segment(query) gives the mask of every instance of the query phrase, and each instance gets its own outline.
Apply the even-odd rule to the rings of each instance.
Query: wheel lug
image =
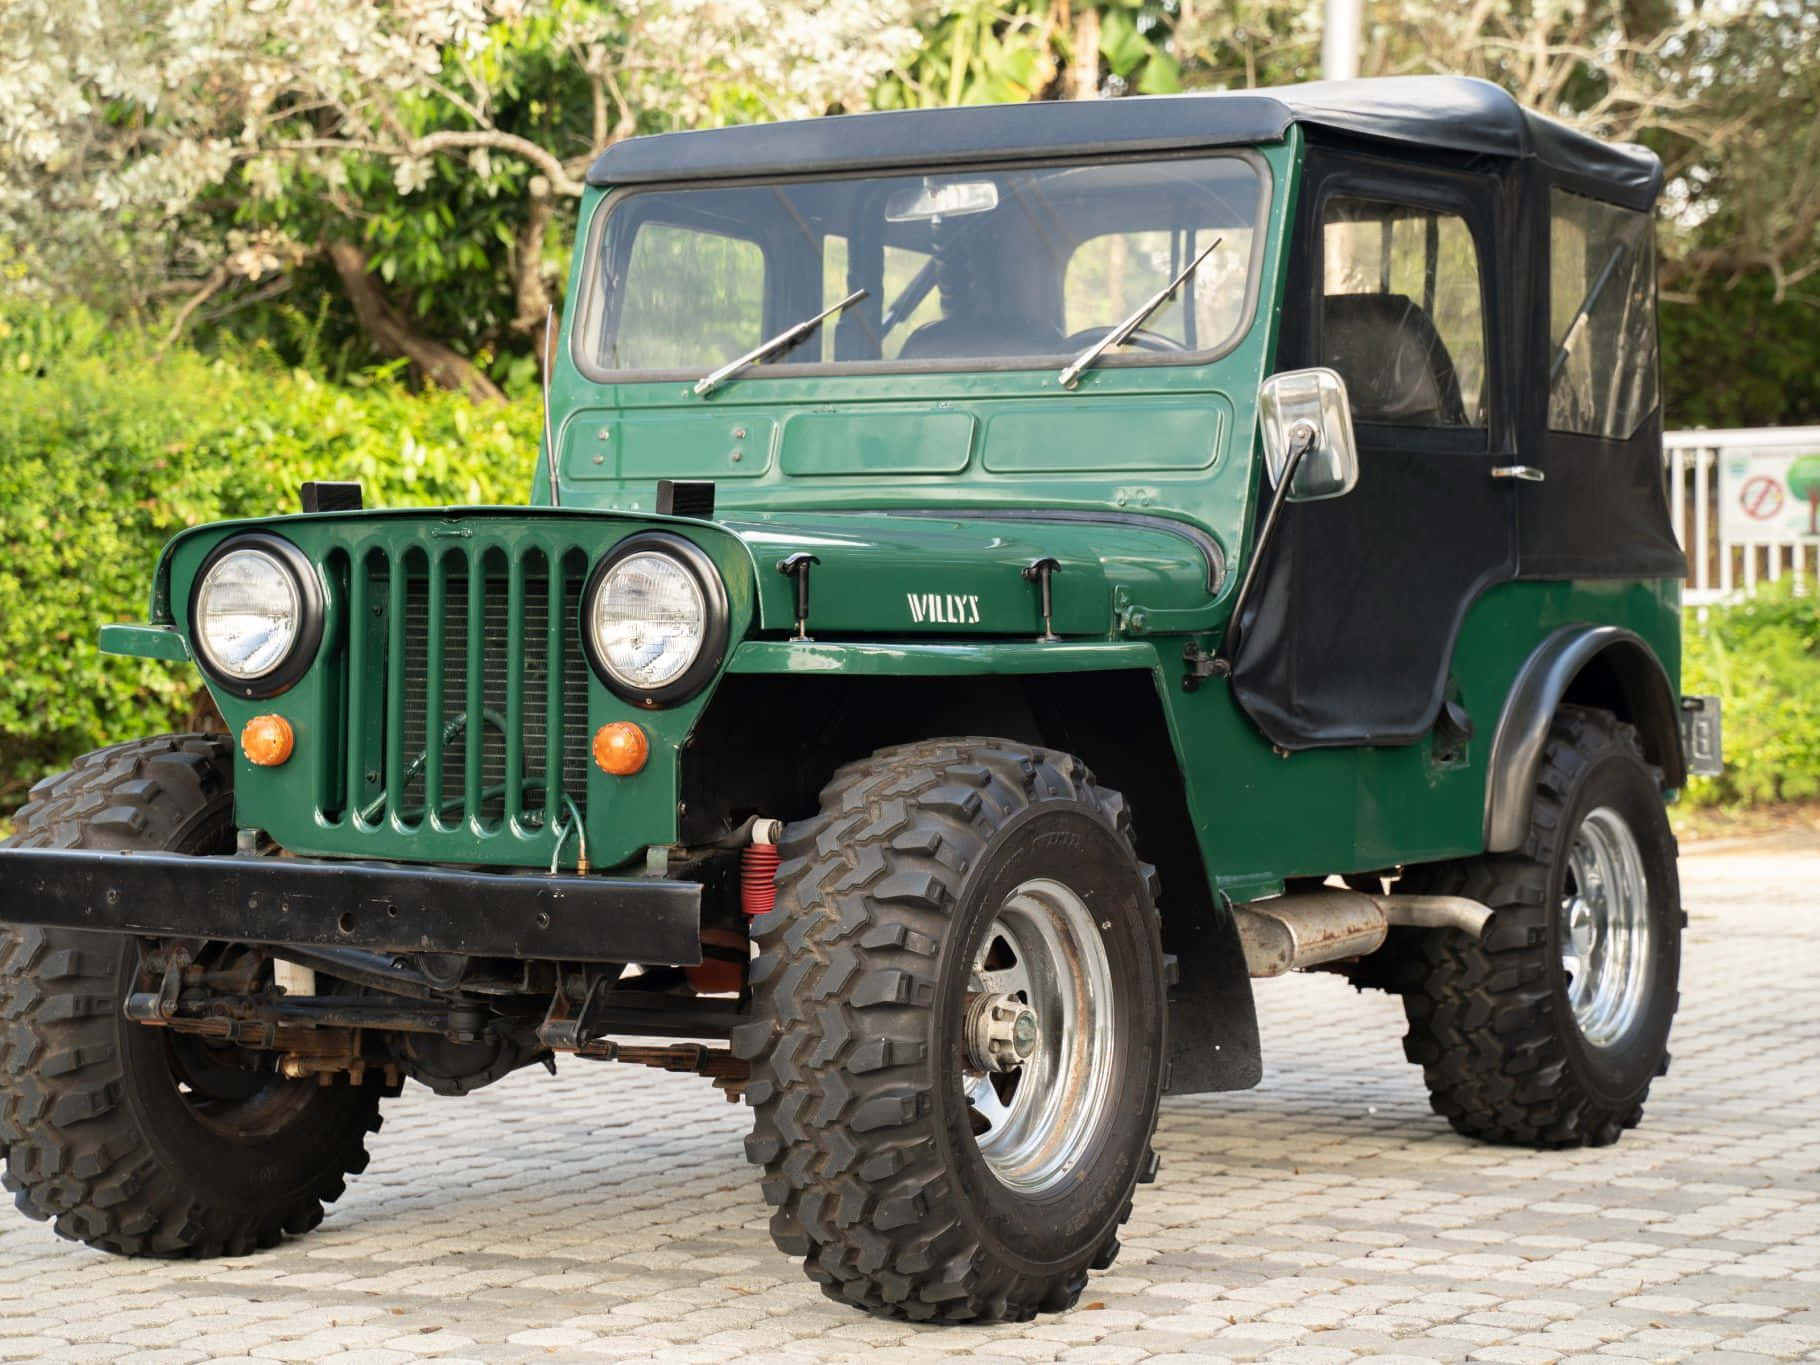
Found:
[[[982,1072],[1008,1072],[1017,1070],[1036,1050],[1040,1041],[1040,1027],[1034,1011],[1016,996],[977,994],[969,996],[965,1015],[964,1034],[971,1069]]]

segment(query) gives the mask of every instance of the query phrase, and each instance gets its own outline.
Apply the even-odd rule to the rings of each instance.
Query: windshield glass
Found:
[[[862,177],[632,192],[614,204],[596,238],[577,334],[576,354],[586,372],[701,373],[723,364],[862,289],[866,297],[765,358],[761,366],[966,364],[1009,359],[1049,366],[1095,343],[1173,278],[1217,237],[1220,245],[1108,361],[1120,355],[1165,361],[1224,349],[1246,318],[1263,181],[1254,160],[1229,154],[1142,162]]]

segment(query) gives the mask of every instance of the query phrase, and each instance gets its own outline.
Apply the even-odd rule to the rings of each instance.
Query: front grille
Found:
[[[344,594],[342,773],[322,816],[364,831],[393,828],[536,834],[572,802],[579,810],[587,777],[587,671],[578,636],[578,603],[586,561],[579,551],[559,552],[466,546],[458,548],[365,549],[329,566]]]

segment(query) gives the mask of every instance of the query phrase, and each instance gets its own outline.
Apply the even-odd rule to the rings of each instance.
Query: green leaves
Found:
[[[1753,597],[1729,607],[1711,608],[1703,622],[1690,614],[1683,661],[1683,690],[1716,695],[1722,697],[1726,768],[1722,777],[1690,780],[1689,799],[1696,804],[1752,803],[1810,799],[1820,795],[1820,605],[1812,595],[1801,596],[1785,581],[1761,586]]]
[[[479,409],[446,392],[412,394],[389,372],[372,372],[343,387],[282,367],[258,347],[231,359],[211,359],[184,348],[160,353],[154,340],[79,309],[32,309],[0,317],[0,541],[9,548],[0,566],[0,777],[0,812],[17,805],[30,781],[86,750],[118,739],[186,726],[203,701],[193,669],[101,655],[94,642],[101,623],[143,619],[157,551],[173,533],[198,522],[295,510],[298,484],[306,478],[359,478],[369,505],[435,505],[517,501],[527,487],[540,426],[534,402]]]

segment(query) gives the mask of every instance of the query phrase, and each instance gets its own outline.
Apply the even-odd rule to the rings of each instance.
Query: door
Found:
[[[1289,506],[1260,567],[1259,587],[1238,628],[1234,694],[1268,738],[1281,749],[1414,744],[1433,727],[1449,689],[1449,661],[1466,608],[1488,585],[1513,575],[1516,521],[1510,490],[1490,474],[1509,444],[1499,292],[1490,287],[1498,243],[1498,176],[1409,166],[1311,148],[1307,158],[1278,370],[1321,364],[1338,371],[1347,384],[1360,458],[1358,487],[1342,499]]]

